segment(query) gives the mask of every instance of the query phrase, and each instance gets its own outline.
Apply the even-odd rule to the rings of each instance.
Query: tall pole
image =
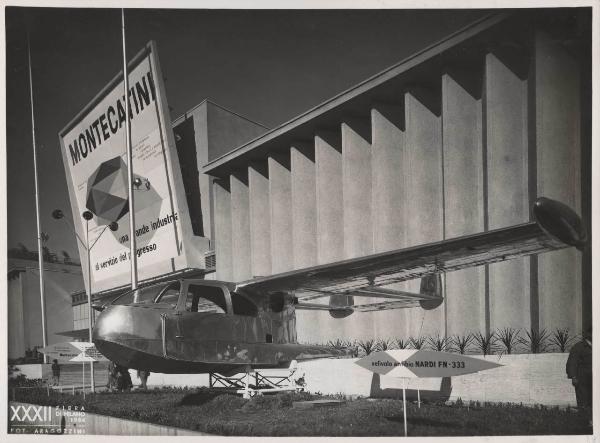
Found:
[[[30,101],[31,111],[32,140],[34,167],[35,198],[36,206],[36,214],[38,253],[40,297],[41,309],[42,335],[43,348],[47,347],[46,315],[44,286],[44,264],[42,244],[42,235],[40,217],[39,186],[38,179],[37,156],[35,133],[34,104],[33,95],[32,75],[31,60],[29,38],[29,33],[27,33],[28,66],[29,74]],[[48,363],[48,358],[44,353],[44,363]]]
[[[125,20],[124,9],[122,9],[122,31],[123,69],[125,93],[126,113],[126,143],[128,174],[128,193],[129,211],[130,233],[130,252],[131,274],[131,286],[132,290],[137,289],[137,282],[138,278],[137,271],[137,261],[135,231],[134,196],[133,191],[133,163],[131,141],[131,137],[130,118],[131,112],[129,100],[129,87],[127,65],[125,27]]]
[[[91,263],[89,241],[89,221],[90,220],[86,219],[86,238],[87,260],[87,271],[88,285],[87,289],[88,311],[88,321],[89,343],[93,343],[92,340],[93,323],[92,320],[93,316],[92,301],[92,288],[91,284],[92,280],[91,275]],[[91,392],[94,393],[95,391],[95,383],[93,361],[90,361],[90,371],[91,375],[90,379],[91,387]],[[85,385],[83,387],[85,390]]]

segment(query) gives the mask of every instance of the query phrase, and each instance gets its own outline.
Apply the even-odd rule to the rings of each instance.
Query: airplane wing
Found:
[[[535,202],[533,207],[534,221],[513,226],[371,255],[292,271],[254,279],[239,283],[237,288],[269,294],[293,292],[300,302],[296,308],[313,309],[325,309],[331,312],[353,309],[360,311],[390,309],[417,306],[425,307],[428,300],[434,307],[442,303],[439,295],[426,291],[416,294],[386,289],[380,286],[462,269],[560,249],[573,246],[582,249],[587,241],[587,235],[579,216],[567,206],[551,199],[540,197]],[[373,297],[385,299],[382,303],[356,304],[330,303],[330,305],[311,303],[315,299],[326,297],[333,299],[341,295]]]

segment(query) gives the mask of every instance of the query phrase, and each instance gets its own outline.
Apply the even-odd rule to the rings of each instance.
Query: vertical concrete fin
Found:
[[[329,263],[343,259],[343,246],[344,240],[342,223],[343,219],[342,174],[342,158],[341,135],[339,130],[320,130],[315,133],[314,141],[315,151],[316,222],[317,242],[317,264]],[[326,317],[322,317],[320,336],[323,341],[339,338],[348,339],[352,337],[345,336],[339,320],[331,318],[327,312]]]
[[[228,180],[214,179],[213,184],[215,231],[215,248],[216,259],[218,263],[217,267],[216,276],[217,280],[233,281],[232,242],[231,200],[230,184]]]
[[[290,155],[291,177],[292,228],[293,258],[295,269],[317,265],[317,230],[316,175],[314,142],[294,141],[291,145]],[[298,341],[305,343],[321,343],[324,337],[321,332],[325,323],[334,321],[328,312],[307,310],[296,311]]]
[[[373,246],[375,253],[400,248],[406,245],[406,214],[404,210],[405,200],[404,195],[406,187],[404,165],[405,136],[404,131],[404,105],[375,104],[371,110],[372,132],[372,149],[371,166],[372,182]]]
[[[342,160],[343,204],[344,258],[352,258],[371,254],[373,250],[372,207],[371,162],[371,128],[369,119],[346,118],[341,125],[342,145]]]
[[[444,238],[451,238],[484,231],[482,125],[481,89],[481,80],[457,69],[449,69],[442,77],[442,116],[444,187]],[[446,274],[446,291],[445,295],[447,332],[451,335],[485,331],[485,271],[482,266]]]
[[[299,142],[293,142],[290,150],[291,180],[292,225],[294,269],[317,265],[317,229],[315,221],[317,217],[316,192],[315,151],[313,143]]]
[[[315,136],[315,152],[317,223],[317,259],[319,264],[332,262],[343,259],[343,246],[344,242],[342,226],[339,225],[343,220],[342,173],[342,162],[341,137],[338,131],[318,131]]]
[[[537,194],[561,201],[581,213],[581,177],[580,173],[581,161],[580,73],[578,64],[560,44],[541,31],[536,31],[534,42],[534,78],[530,79],[535,82],[535,122],[531,123],[536,133],[537,185]],[[562,250],[538,256],[539,314],[540,328],[551,330],[558,328],[568,328],[572,334],[580,333],[582,325],[581,320],[581,252],[573,248]]]
[[[422,244],[443,239],[443,203],[441,123],[440,118],[431,107],[425,104],[429,102],[419,98],[423,96],[422,91],[411,90],[405,94],[406,134],[406,204],[405,208],[407,215],[407,246]],[[433,310],[427,311],[416,309],[411,310],[408,323],[410,335],[415,336],[426,334],[431,335],[444,334],[444,304]],[[415,292],[419,292],[420,280],[409,282],[409,288]]]
[[[372,176],[373,251],[376,253],[405,247],[407,243],[406,232],[406,194],[405,145],[405,124],[404,105],[403,100],[400,104],[375,103],[371,110],[372,140],[371,172]],[[400,309],[379,312],[375,318],[377,335],[381,338],[399,338],[406,339],[408,335],[407,324],[407,317],[409,310]],[[408,290],[407,282],[386,286],[391,289]]]
[[[488,225],[490,230],[529,221],[529,195],[527,117],[527,82],[520,77],[520,68],[502,60],[495,53],[487,53],[485,61],[485,96],[487,171]],[[530,258],[521,258],[488,266],[489,268],[490,330],[506,327],[530,327]]]
[[[372,204],[371,144],[371,121],[367,118],[345,117],[341,125],[342,149],[343,215],[344,257],[345,259],[373,254]],[[337,321],[344,329],[346,335],[353,333],[360,337],[375,337],[375,313],[370,312],[360,314]],[[357,302],[366,303],[381,301],[373,298],[361,298]]]
[[[251,272],[253,277],[266,276],[271,274],[271,240],[270,215],[268,165],[266,161],[261,162],[254,162],[249,165],[248,170],[249,203],[250,223]]]
[[[270,154],[268,159],[270,219],[271,233],[271,259],[272,273],[274,274],[291,270],[293,266],[292,233],[291,190],[291,180],[289,151],[285,153]]]
[[[249,203],[248,176],[248,171],[245,169],[231,173],[230,178],[231,204],[231,220],[232,232],[231,236],[233,281],[242,281],[252,277],[251,266],[251,255]]]

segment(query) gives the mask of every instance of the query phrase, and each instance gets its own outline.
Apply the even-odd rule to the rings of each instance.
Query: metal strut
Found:
[[[255,395],[261,395],[264,393],[271,393],[289,391],[304,391],[304,384],[297,383],[292,377],[294,371],[290,371],[289,375],[266,375],[252,370],[251,366],[247,366],[244,372],[231,376],[226,376],[216,373],[209,373],[209,388],[216,388],[235,389],[237,394],[242,394],[244,398],[249,398]],[[250,377],[250,372],[254,372],[254,377]]]

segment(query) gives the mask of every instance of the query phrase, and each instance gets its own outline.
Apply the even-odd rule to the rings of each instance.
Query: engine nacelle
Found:
[[[354,305],[354,297],[349,295],[339,294],[335,294],[330,296],[329,305],[331,307],[338,308],[350,306]],[[351,308],[345,309],[329,310],[330,315],[334,318],[343,318],[347,317],[355,311]]]
[[[442,304],[443,301],[442,294],[441,274],[433,274],[422,278],[420,288],[420,293],[426,295],[435,296],[437,299],[429,300],[421,300],[419,303],[421,307],[426,310],[431,310],[436,308]]]

